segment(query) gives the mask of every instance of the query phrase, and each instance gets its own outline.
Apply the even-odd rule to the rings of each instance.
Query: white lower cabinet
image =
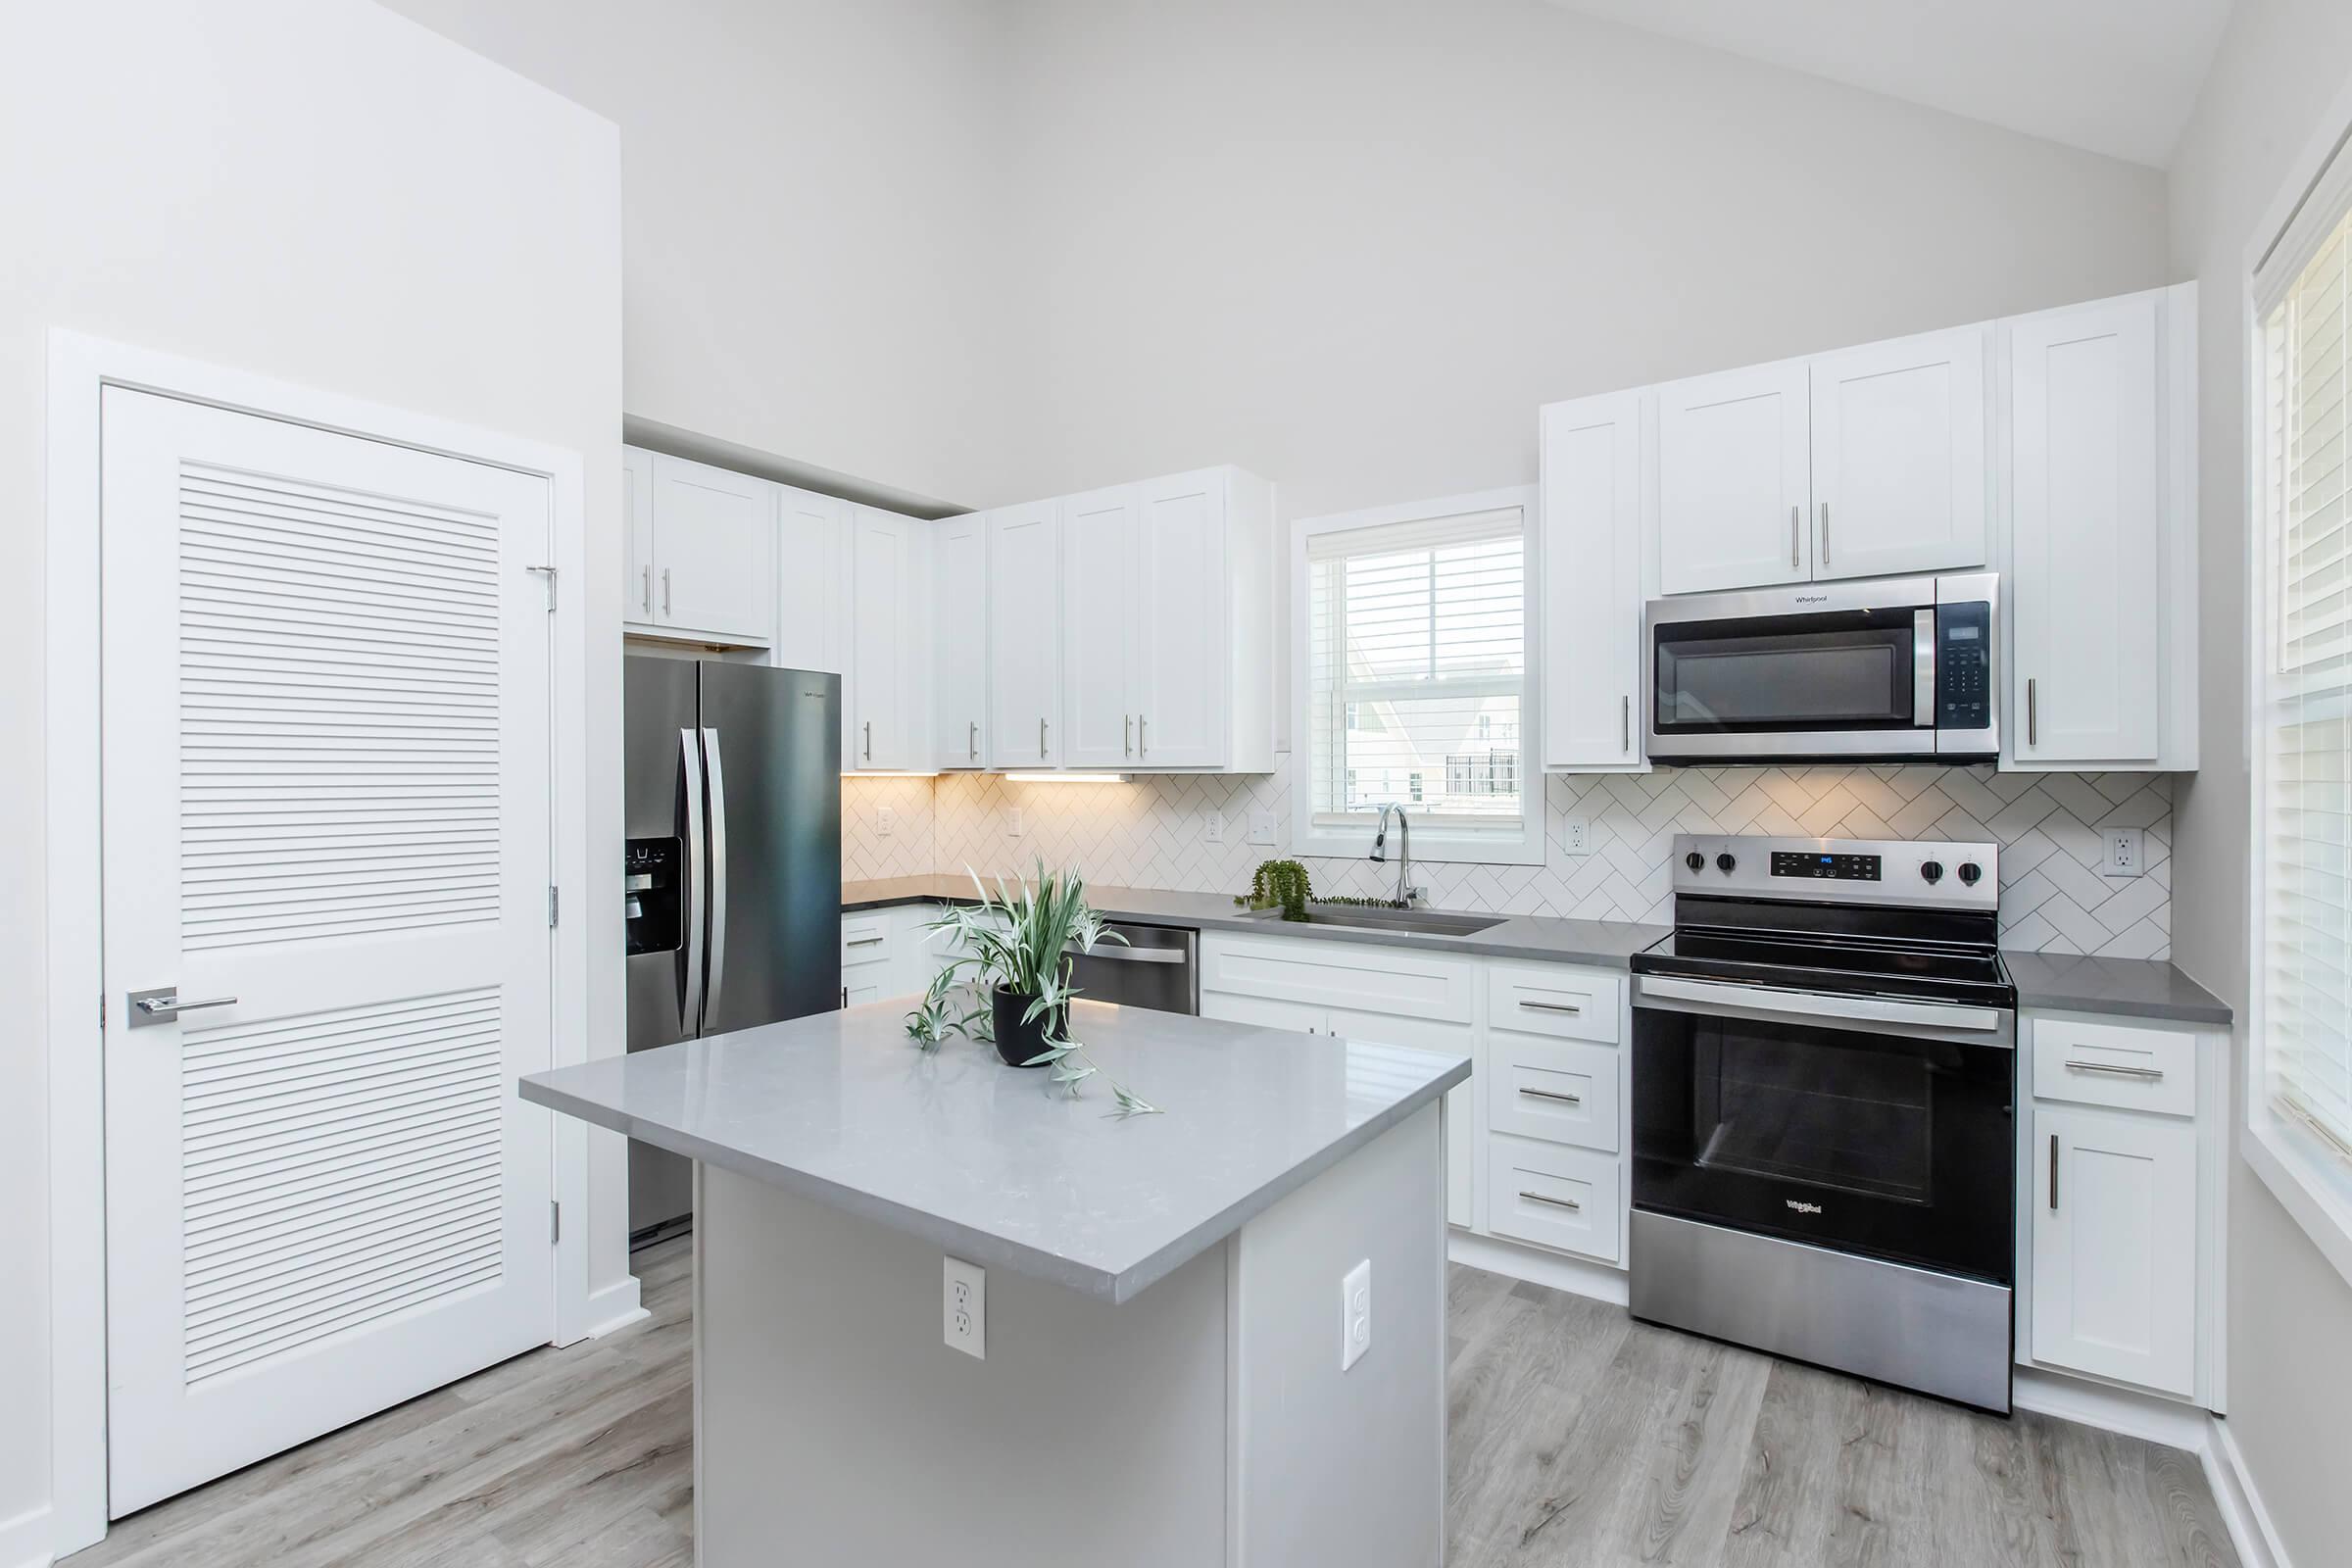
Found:
[[[1491,960],[1428,951],[1251,933],[1205,932],[1201,942],[1200,1008],[1204,1017],[1468,1054],[1475,1064],[1474,1077],[1446,1096],[1447,1218],[1456,1228],[1620,1264],[1627,1184],[1622,1166],[1624,983],[1619,975],[1568,965]]]

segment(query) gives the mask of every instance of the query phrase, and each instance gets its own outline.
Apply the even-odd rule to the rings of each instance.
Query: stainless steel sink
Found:
[[[1409,936],[1462,937],[1482,932],[1504,922],[1509,916],[1452,913],[1424,909],[1308,904],[1304,923],[1316,926],[1341,927]],[[1283,923],[1281,908],[1250,912],[1242,917],[1278,924]]]

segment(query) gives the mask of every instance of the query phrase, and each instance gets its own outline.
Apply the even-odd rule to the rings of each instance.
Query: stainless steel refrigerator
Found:
[[[840,996],[840,679],[831,673],[638,655],[624,658],[624,783],[626,827],[627,1049],[634,1052],[834,1008]],[[691,1166],[675,1153],[630,1143],[630,1229],[637,1234],[684,1219],[691,1213]]]

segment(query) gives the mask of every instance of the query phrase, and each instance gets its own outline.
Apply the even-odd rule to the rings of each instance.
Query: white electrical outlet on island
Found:
[[[951,1256],[944,1257],[944,1343],[978,1359],[986,1359],[986,1277],[984,1269]]]

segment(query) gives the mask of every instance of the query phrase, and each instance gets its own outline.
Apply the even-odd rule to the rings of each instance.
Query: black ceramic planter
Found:
[[[1024,1023],[1024,1015],[1036,999],[1034,994],[1017,992],[999,985],[992,992],[994,1033],[996,1046],[1002,1059],[1015,1066],[1042,1065],[1034,1059],[1050,1049],[1047,1038],[1053,1014],[1044,1011]]]

